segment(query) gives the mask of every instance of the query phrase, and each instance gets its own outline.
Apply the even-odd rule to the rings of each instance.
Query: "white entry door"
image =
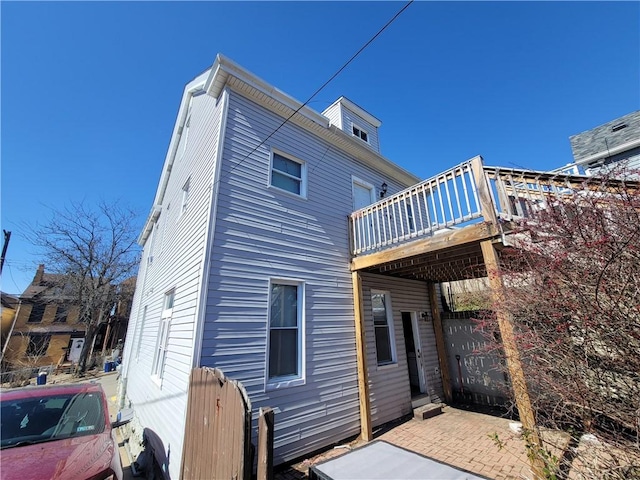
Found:
[[[412,395],[428,392],[425,376],[423,360],[423,356],[418,319],[418,312],[401,312],[406,352],[407,356],[407,365]]]
[[[375,194],[373,185],[356,178],[352,177],[353,210],[356,211],[368,206],[375,202]],[[373,229],[372,222],[368,221],[366,225],[359,225],[358,232],[359,238],[356,239],[359,247],[362,247],[366,245],[372,245],[375,241],[373,237]]]
[[[374,192],[373,193],[374,188],[373,185],[367,183],[354,177],[353,180],[353,207],[354,211],[365,207],[374,203],[375,199]]]
[[[85,340],[84,338],[76,338],[72,340],[70,351],[67,359],[73,363],[78,363],[80,356]]]

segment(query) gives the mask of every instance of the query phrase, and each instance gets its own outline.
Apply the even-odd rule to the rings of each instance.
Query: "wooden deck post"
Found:
[[[444,339],[442,322],[440,312],[439,305],[435,283],[429,282],[427,285],[435,336],[441,377],[445,399],[448,404],[452,401],[452,393],[449,372],[446,348]]]
[[[365,331],[363,305],[362,282],[359,272],[355,271],[352,274],[354,305],[355,335],[356,339],[357,369],[361,426],[361,438],[365,441],[369,441],[373,439],[371,420],[371,415],[369,391],[367,367]]]
[[[475,182],[482,215],[485,221],[497,226],[497,215],[489,183],[484,171],[482,158],[481,156],[477,156],[471,159],[473,175]]]
[[[273,469],[273,453],[274,431],[274,411],[269,407],[260,408],[260,414],[258,422],[258,452],[257,475],[257,480],[273,480],[274,476]]]
[[[535,418],[523,370],[520,356],[515,339],[513,327],[509,313],[496,309],[496,316],[506,357],[508,369],[520,418],[524,429],[529,432],[528,442],[539,448],[543,448],[536,427]],[[491,240],[481,241],[481,246],[488,277],[493,303],[499,304],[504,292],[498,257]],[[545,478],[543,471],[544,466],[541,460],[535,457],[530,457],[532,472],[535,478]]]

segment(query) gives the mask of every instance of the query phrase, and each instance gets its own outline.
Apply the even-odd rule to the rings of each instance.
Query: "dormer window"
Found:
[[[355,125],[352,125],[352,131],[353,135],[359,138],[364,141],[364,142],[369,143],[368,137],[368,133]]]

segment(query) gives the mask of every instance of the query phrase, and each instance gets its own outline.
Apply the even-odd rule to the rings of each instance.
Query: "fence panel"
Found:
[[[252,470],[251,445],[251,404],[245,390],[239,382],[227,379],[221,370],[203,367],[192,370],[190,377],[183,457],[181,469],[181,478],[188,479],[199,478],[247,480],[251,478]]]

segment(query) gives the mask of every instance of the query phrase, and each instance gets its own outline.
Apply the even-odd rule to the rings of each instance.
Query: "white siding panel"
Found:
[[[342,128],[341,119],[341,103],[336,103],[329,108],[327,108],[322,114],[327,117],[332,125],[334,125],[339,128]]]
[[[211,186],[218,143],[222,108],[214,99],[206,95],[193,97],[191,118],[187,143],[179,145],[163,201],[159,224],[158,236],[152,249],[150,240],[145,247],[145,256],[153,255],[153,262],[148,264],[143,256],[132,312],[133,326],[140,321],[145,305],[147,312],[144,329],[138,328],[140,354],[136,360],[137,343],[133,344],[127,371],[127,396],[141,425],[154,431],[162,441],[164,452],[171,451],[168,471],[172,478],[178,478],[181,459],[189,374],[191,370],[198,300],[202,279],[206,232],[211,202]],[[150,377],[157,346],[159,325],[165,292],[175,288],[175,299],[170,329],[164,373],[161,386]],[[183,187],[189,178],[189,197],[186,211],[182,212]]]
[[[288,123],[254,151],[282,122],[281,118],[231,91],[224,147],[220,190],[210,277],[201,364],[220,368],[231,378],[241,381],[249,393],[254,410],[266,405],[276,410],[275,455],[276,462],[286,461],[360,432],[351,274],[349,268],[347,217],[352,211],[352,174],[375,185],[393,182],[294,125]],[[305,384],[277,390],[265,390],[269,278],[292,278],[305,282]],[[306,162],[308,174],[307,199],[299,198],[268,186],[271,146]],[[402,185],[391,185],[390,188],[401,189]]]

